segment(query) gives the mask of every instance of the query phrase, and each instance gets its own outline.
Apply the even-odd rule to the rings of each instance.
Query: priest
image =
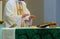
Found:
[[[30,11],[28,10],[25,2],[23,1],[25,0],[8,0],[8,1],[5,6],[4,13],[4,26],[7,28],[16,27],[30,27],[30,26],[32,23],[32,19],[36,17],[34,15],[30,15]],[[27,26],[27,25],[28,25],[29,26]]]

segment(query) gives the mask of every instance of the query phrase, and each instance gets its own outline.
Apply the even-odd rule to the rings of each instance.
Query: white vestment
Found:
[[[16,4],[16,0],[9,0],[6,4],[4,11],[4,26],[7,27],[7,28],[16,23],[16,25],[18,20],[22,21],[22,15],[17,15],[17,9]],[[29,10],[27,9],[26,4],[24,1],[20,1],[22,2],[22,7],[23,5],[24,10],[23,10],[25,14],[30,14]],[[20,24],[20,25],[18,25],[19,27],[21,24],[21,23],[20,21]]]

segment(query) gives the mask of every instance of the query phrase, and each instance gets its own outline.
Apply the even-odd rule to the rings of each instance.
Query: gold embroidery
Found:
[[[17,5],[17,14],[19,15],[23,15],[23,6],[21,2],[18,2]]]
[[[18,2],[17,5],[17,14],[19,15],[23,15],[24,14],[22,2]],[[25,23],[25,18],[23,18],[21,23],[21,27],[24,27]]]

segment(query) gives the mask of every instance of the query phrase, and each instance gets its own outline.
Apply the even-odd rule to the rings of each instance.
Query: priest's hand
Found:
[[[21,18],[27,17],[25,16],[29,16],[29,14],[25,14],[21,16],[23,17]]]

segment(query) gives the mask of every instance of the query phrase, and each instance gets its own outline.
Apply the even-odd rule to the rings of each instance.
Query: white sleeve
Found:
[[[19,15],[19,16],[13,13],[16,13],[12,10],[14,10],[12,5],[9,3],[7,3],[5,7],[4,13],[4,17],[6,18],[4,18],[6,22],[10,25],[12,25],[16,23],[19,18],[23,18]]]
[[[20,16],[21,17],[17,20],[16,24],[18,25],[21,25],[22,20],[22,16]]]
[[[27,5],[24,1],[22,2],[23,6],[24,13],[29,14],[30,14],[30,12],[27,7]]]
[[[32,25],[32,21],[33,22],[31,18],[30,23],[30,25]]]

